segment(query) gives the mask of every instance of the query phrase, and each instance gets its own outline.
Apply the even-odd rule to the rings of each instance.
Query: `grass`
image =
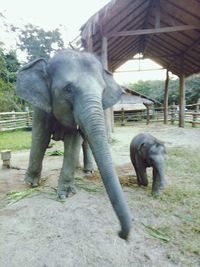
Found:
[[[179,147],[167,147],[167,154],[165,167],[165,171],[167,183],[165,190],[161,192],[160,196],[157,198],[152,197],[151,194],[152,171],[149,167],[148,174],[150,184],[147,188],[130,186],[134,190],[129,197],[128,202],[132,209],[138,212],[137,217],[139,222],[143,227],[143,231],[147,234],[147,238],[153,240],[163,248],[168,259],[178,266],[199,266],[200,252],[200,168],[200,153],[198,149],[178,146]]]
[[[88,192],[100,192],[104,190],[103,185],[99,183],[92,181],[88,181],[90,180],[79,177],[75,177],[75,184],[77,187],[82,189]]]
[[[169,238],[166,246],[171,247],[171,253],[169,253],[168,257],[177,264],[181,266],[196,266],[196,260],[200,255],[200,207],[199,209],[200,201],[200,181],[199,177],[200,171],[200,152],[196,149],[191,149],[184,147],[167,148],[168,152],[166,162],[166,175],[168,184],[166,188],[162,193],[158,199],[149,198],[148,208],[151,209],[155,217],[163,219],[155,225],[152,224],[145,228],[152,237],[162,239],[163,236]]]
[[[31,195],[34,193],[38,192],[41,189],[38,187],[36,188],[29,188],[25,190],[21,191],[11,191],[7,193],[7,197],[9,204],[13,204],[21,200],[22,199]]]
[[[31,131],[15,130],[16,131],[0,132],[0,150],[6,150],[8,149],[13,151],[16,150],[29,149],[31,145]]]
[[[49,151],[48,150],[47,155],[52,156],[63,156],[64,155],[64,151],[60,150],[52,150],[54,151]]]
[[[171,240],[170,239],[168,235],[163,231],[161,231],[150,226],[143,223],[143,224],[145,228],[147,233],[151,236],[155,238],[160,239],[167,242]]]

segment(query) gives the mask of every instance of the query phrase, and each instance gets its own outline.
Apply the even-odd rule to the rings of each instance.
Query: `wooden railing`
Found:
[[[130,124],[136,122],[143,122],[148,124],[152,122],[164,122],[164,109],[160,107],[161,108],[157,108],[151,109],[147,112],[147,110],[141,111],[126,111],[122,110],[114,113],[114,121],[116,125],[125,125]],[[15,129],[30,128],[32,125],[32,112],[26,111],[28,112],[16,112],[6,112],[0,113],[0,131],[15,130]],[[185,122],[190,123],[193,128],[200,124],[200,108],[199,110],[200,103],[192,105],[186,106],[189,108],[193,108],[193,109],[185,111]],[[175,107],[171,106],[168,110],[168,122],[171,122],[171,124],[178,122],[179,118],[179,113]]]
[[[114,113],[114,121],[116,125],[127,125],[136,122],[143,122],[147,124],[151,123],[152,122],[164,122],[164,110],[163,106],[158,108],[154,108],[141,111],[128,111],[122,110]],[[187,106],[187,110],[185,112],[185,123],[190,123],[192,127],[197,127],[195,126],[200,125],[200,108],[199,110],[200,103],[195,104]],[[176,106],[170,106],[168,109],[168,122],[171,122],[171,124],[176,124],[179,120],[179,113]]]
[[[31,127],[32,123],[32,113],[28,111],[29,112],[16,112],[12,111],[14,112],[6,112],[0,113],[0,131],[16,130],[17,129],[27,128]]]

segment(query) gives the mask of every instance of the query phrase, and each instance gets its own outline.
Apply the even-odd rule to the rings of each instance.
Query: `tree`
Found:
[[[11,30],[18,33],[19,43],[18,41],[18,46],[21,50],[26,52],[27,54],[27,59],[29,60],[33,60],[39,57],[49,58],[52,52],[58,49],[60,49],[64,47],[64,43],[62,39],[60,34],[59,29],[57,29],[50,31],[46,31],[43,29],[37,26],[30,24],[26,24],[23,29],[19,28],[16,27],[12,25]]]
[[[126,85],[127,87],[140,93],[150,97],[162,103],[164,102],[164,90],[165,82],[160,80],[156,80],[152,81],[139,81],[136,83],[132,84],[128,84]],[[200,99],[200,74],[196,75],[194,75],[186,79],[185,86],[185,87],[186,95],[185,93],[186,104],[193,104],[197,103],[198,99]],[[175,79],[177,80],[170,80],[169,83],[169,105],[172,105],[173,103],[178,104],[179,102],[179,79]]]
[[[16,95],[14,90],[16,79],[16,73],[19,68],[20,65],[17,59],[15,51],[11,51],[7,53],[4,52],[3,48],[3,44],[1,44],[0,47],[0,111],[2,112],[4,111],[21,110],[21,104],[20,106],[21,101]]]
[[[186,103],[189,104],[197,103],[198,99],[200,99],[200,76],[199,74],[189,77],[186,81]]]

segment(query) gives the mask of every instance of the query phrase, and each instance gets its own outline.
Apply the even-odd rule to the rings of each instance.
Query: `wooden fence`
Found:
[[[137,121],[140,122],[144,122],[148,124],[152,122],[164,122],[164,112],[163,108],[156,108],[152,109],[143,111],[124,111],[124,110],[114,113],[114,121],[116,125],[127,125],[133,123]],[[32,125],[32,112],[26,111],[28,112],[16,112],[6,112],[0,113],[0,131],[17,130],[15,129],[30,128]],[[193,128],[200,124],[200,119],[199,104],[193,105],[193,106],[193,110],[187,110],[185,113],[185,123],[190,123]],[[179,113],[173,106],[168,108],[168,121],[172,124],[178,122],[179,118]],[[194,109],[194,106],[196,106],[196,109]]]
[[[128,111],[122,110],[114,113],[114,121],[116,125],[126,125],[131,124],[135,122],[143,122],[147,124],[151,123],[152,122],[164,122],[164,108],[155,108],[153,109],[149,109],[142,111]],[[200,104],[198,104],[198,107],[196,104],[194,105],[190,105],[190,108],[194,108],[189,110],[187,109],[185,112],[185,123],[190,123],[192,127],[197,127],[195,126],[200,125],[200,115],[199,108],[198,108]],[[175,107],[171,105],[168,110],[168,122],[172,124],[178,123],[179,119],[179,113]],[[195,105],[196,107],[194,110]]]
[[[0,113],[0,131],[16,130],[17,129],[27,128],[31,127],[32,123],[32,113],[28,111],[26,112],[16,112],[12,111],[14,112],[6,112]]]

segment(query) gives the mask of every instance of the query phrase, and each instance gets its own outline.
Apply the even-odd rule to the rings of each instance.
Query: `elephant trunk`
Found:
[[[165,177],[164,162],[164,158],[162,158],[161,162],[158,168],[158,174],[160,178],[160,189],[164,189],[165,185]]]
[[[92,150],[95,159],[101,175],[103,182],[112,205],[119,220],[121,225],[121,231],[119,232],[119,236],[124,239],[127,239],[131,228],[131,222],[132,220],[129,209],[125,200],[121,186],[112,161],[106,134],[105,127],[104,115],[102,107],[100,101],[92,101],[87,107],[83,107],[81,112],[77,112],[75,111],[78,116],[77,121],[81,129],[84,133]]]
[[[153,172],[153,180],[152,193],[159,194],[160,189],[164,189],[165,185],[165,181],[164,168],[164,159],[161,154],[159,160],[156,161],[156,163],[154,163]]]

